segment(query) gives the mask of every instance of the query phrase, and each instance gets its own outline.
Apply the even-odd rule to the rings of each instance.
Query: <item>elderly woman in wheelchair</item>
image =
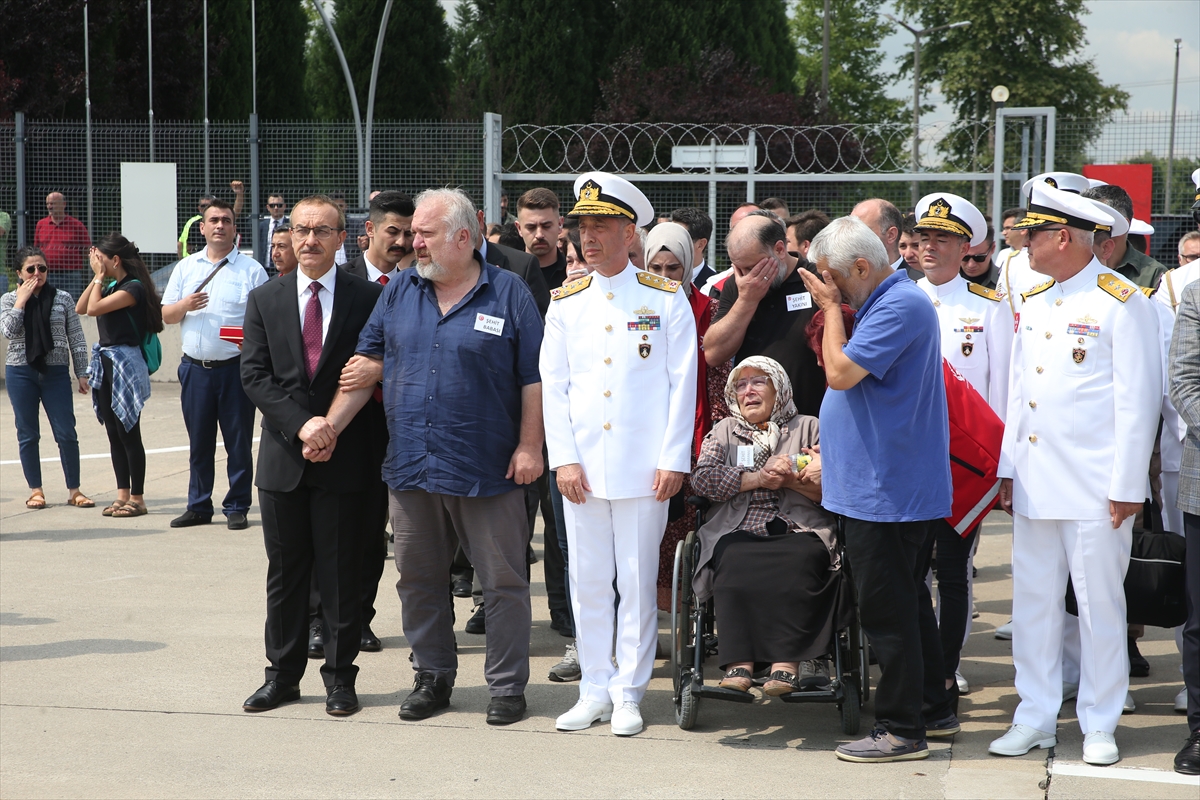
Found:
[[[699,602],[713,598],[718,629],[718,663],[725,672],[720,687],[749,692],[757,663],[771,665],[763,692],[775,697],[803,689],[829,687],[826,657],[833,639],[840,560],[836,546],[836,518],[821,507],[821,468],[818,419],[797,414],[788,377],[780,363],[758,355],[741,361],[730,373],[725,394],[732,415],[717,423],[705,439],[692,480],[693,490],[714,503],[698,535],[702,547],[692,583]]]

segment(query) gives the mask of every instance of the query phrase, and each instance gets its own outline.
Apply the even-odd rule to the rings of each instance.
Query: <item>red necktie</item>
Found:
[[[384,274],[381,274],[377,281],[380,285],[385,286],[388,284],[389,280],[388,276]]]
[[[377,386],[373,392],[373,399],[377,402],[382,403],[383,395],[381,387]],[[389,281],[389,277],[385,274],[381,274],[377,281],[377,283],[383,286],[387,285]]]
[[[323,340],[322,331],[322,309],[318,294],[322,286],[315,281],[310,284],[311,295],[306,306],[302,333],[306,371],[310,383],[314,375],[321,356]]]

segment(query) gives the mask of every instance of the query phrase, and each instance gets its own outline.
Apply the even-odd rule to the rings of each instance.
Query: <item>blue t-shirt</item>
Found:
[[[820,414],[822,441],[822,505],[829,511],[860,520],[883,522],[925,521],[947,517],[951,514],[952,492],[949,458],[949,430],[938,321],[935,309],[918,285],[898,271],[883,281],[857,313],[852,339],[843,349],[845,356],[870,373],[852,389],[826,391]]]

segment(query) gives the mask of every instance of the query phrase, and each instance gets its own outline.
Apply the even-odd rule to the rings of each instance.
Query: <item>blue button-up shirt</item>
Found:
[[[220,328],[224,326],[242,327],[249,292],[267,281],[268,277],[262,266],[251,257],[240,254],[235,247],[227,256],[228,262],[203,289],[208,295],[208,303],[204,308],[187,312],[181,322],[182,350],[185,355],[198,360],[223,360],[237,357],[241,352],[236,344],[220,339]],[[211,262],[206,248],[179,261],[172,272],[162,297],[162,305],[170,305],[195,292],[220,261]]]
[[[540,382],[538,363],[543,331],[542,321],[530,290],[519,277],[490,265],[483,264],[477,285],[444,316],[440,313],[434,286],[411,269],[401,272],[388,283],[358,341],[358,353],[384,358],[383,402],[391,441],[381,474],[388,486],[397,491],[418,490],[457,496],[493,496],[520,488],[504,475],[519,440],[522,387]]]

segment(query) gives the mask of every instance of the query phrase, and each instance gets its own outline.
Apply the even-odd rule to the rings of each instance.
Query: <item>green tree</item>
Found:
[[[887,34],[889,25],[879,12],[883,0],[831,0],[830,5],[830,50],[828,116],[841,121],[860,123],[889,123],[906,121],[906,105],[903,101],[889,98],[885,91],[889,76],[881,71],[883,54],[878,45]],[[789,26],[798,53],[795,83],[800,92],[819,96],[822,79],[824,0],[796,0]]]
[[[308,18],[303,7],[307,0],[270,0],[256,3],[257,60],[258,64],[258,111],[260,118],[296,120],[310,118],[311,110],[308,93],[303,90],[305,75],[305,45],[308,32]]]
[[[251,15],[250,0],[208,0],[209,89],[208,94],[209,118],[213,120],[244,120],[251,114],[253,81],[251,61]],[[198,69],[198,83],[202,81],[202,69]],[[195,65],[201,67],[202,61]]]
[[[387,25],[376,91],[375,120],[441,118],[450,84],[450,75],[447,63],[450,53],[450,33],[443,10],[437,0],[395,0]],[[375,46],[386,0],[336,0],[333,24],[351,72],[361,115],[366,115]],[[312,99],[316,116],[323,119],[350,119],[352,112],[341,67],[323,24],[318,19],[312,37],[305,85]]]
[[[1094,64],[1081,56],[1086,32],[1080,18],[1086,11],[1083,0],[945,0],[937,4],[919,0],[895,0],[899,14],[908,16],[910,24],[926,28],[966,20],[972,23],[969,27],[943,31],[922,39],[920,79],[924,86],[936,81],[962,124],[991,117],[990,91],[1000,84],[1010,89],[1009,106],[1056,106],[1060,118],[1087,121],[1076,146],[1081,150],[1098,136],[1103,123],[1127,106],[1129,93],[1101,82]],[[943,151],[964,159],[970,152],[970,136],[959,135],[941,143]],[[899,73],[911,73],[911,55],[904,60]],[[1062,152],[1055,155],[1067,162],[1077,159],[1078,154]]]

